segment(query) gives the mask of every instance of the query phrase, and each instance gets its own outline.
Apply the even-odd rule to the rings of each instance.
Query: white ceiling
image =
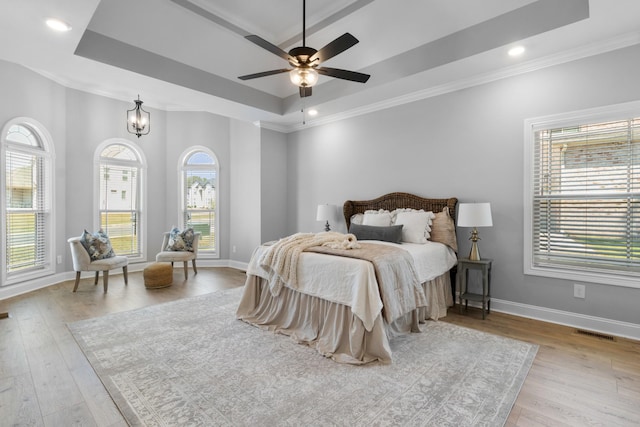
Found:
[[[147,106],[170,110],[203,110],[244,120],[261,122],[264,126],[286,131],[298,129],[303,125],[300,109],[303,104],[286,73],[247,81],[238,80],[237,76],[288,67],[286,61],[244,39],[243,35],[256,34],[285,50],[302,45],[302,0],[0,0],[0,59],[22,64],[67,86],[131,102],[139,94]],[[307,0],[306,45],[318,49],[348,31],[361,42],[327,62],[326,66],[368,73],[372,76],[366,85],[322,76],[303,106],[316,108],[320,114],[306,123],[311,125],[433,95],[438,93],[598,53],[640,42],[640,1],[632,0]],[[69,33],[54,33],[43,24],[46,17],[59,17],[74,27]],[[521,58],[510,58],[505,52],[517,43],[528,49]]]

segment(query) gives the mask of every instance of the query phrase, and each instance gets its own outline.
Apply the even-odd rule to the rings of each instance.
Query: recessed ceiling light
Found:
[[[318,113],[319,112],[315,109],[312,109],[308,110],[309,117],[310,116],[316,116]]]
[[[70,24],[66,22],[56,18],[48,18],[46,21],[47,26],[54,30],[62,32],[70,31],[72,28]]]
[[[521,55],[524,53],[525,49],[523,46],[515,46],[508,51],[508,54],[513,57],[516,57]]]

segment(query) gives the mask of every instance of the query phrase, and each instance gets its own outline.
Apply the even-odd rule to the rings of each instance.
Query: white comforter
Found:
[[[383,306],[380,296],[373,266],[370,262],[362,260],[307,252],[303,252],[298,260],[297,283],[289,286],[299,292],[351,307],[352,312],[362,321],[367,331],[371,331],[376,318],[380,315]],[[409,243],[397,244],[375,241],[366,242],[396,246],[408,251],[413,257],[417,273],[421,283],[431,280],[443,274],[452,268],[457,262],[455,254],[450,248],[440,243],[430,241],[425,244],[415,244]],[[269,275],[259,264],[259,260],[266,247],[261,245],[254,252],[247,271],[247,275],[255,275],[266,279]]]

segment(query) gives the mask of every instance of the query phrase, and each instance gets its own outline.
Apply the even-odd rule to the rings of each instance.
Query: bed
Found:
[[[356,229],[355,225],[366,212],[370,219],[372,213],[400,210],[420,210],[436,213],[430,240],[424,243],[393,243],[358,239],[358,245],[393,255],[402,253],[401,259],[412,258],[418,285],[408,285],[400,304],[393,298],[398,289],[383,291],[380,264],[350,256],[349,250],[325,248],[317,246],[300,253],[294,271],[296,276],[294,281],[275,287],[269,268],[260,265],[273,242],[257,247],[249,263],[244,291],[236,314],[239,319],[266,330],[288,335],[295,340],[315,348],[319,353],[340,363],[363,364],[378,361],[385,363],[392,362],[391,341],[398,335],[419,331],[419,323],[446,316],[447,307],[453,305],[451,285],[456,264],[455,217],[457,198],[433,199],[396,191],[372,200],[346,201],[342,207],[347,229]],[[442,220],[446,222],[446,238],[435,234],[435,227],[443,224]],[[398,270],[407,271],[406,265],[399,262]]]

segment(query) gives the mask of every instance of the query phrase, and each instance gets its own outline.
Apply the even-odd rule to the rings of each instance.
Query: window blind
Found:
[[[8,150],[6,154],[5,166],[6,216],[6,271],[9,275],[42,268],[48,263],[46,253],[48,230],[48,214],[45,193],[45,161],[42,156],[25,152]]]
[[[571,268],[636,275],[640,274],[640,118],[624,120],[586,124],[576,126],[541,130],[535,132],[532,215],[533,244],[532,253],[534,266]]]
[[[139,224],[138,208],[139,204],[138,195],[138,167],[125,165],[115,162],[102,162],[100,166],[100,221],[101,227],[109,237],[115,253],[119,255],[136,256],[140,255],[140,248],[138,228]]]
[[[213,158],[204,152],[195,152],[188,158],[183,166],[183,219],[185,227],[192,227],[197,232],[202,233],[199,242],[199,251],[206,252],[216,252],[216,199],[217,173]]]

